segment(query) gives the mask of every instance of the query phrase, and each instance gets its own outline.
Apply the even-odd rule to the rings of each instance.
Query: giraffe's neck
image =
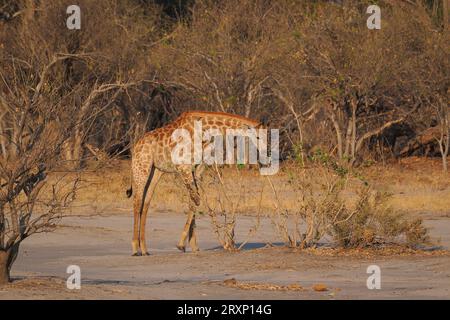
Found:
[[[188,112],[190,113],[185,113],[181,116],[191,125],[194,125],[195,121],[201,121],[202,127],[203,130],[214,129],[218,129],[222,131],[229,129],[238,129],[246,127],[255,127],[259,125],[258,122],[241,116],[224,113],[216,112]]]

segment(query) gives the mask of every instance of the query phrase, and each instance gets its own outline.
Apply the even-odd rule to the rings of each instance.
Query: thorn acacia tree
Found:
[[[75,131],[65,142],[63,156],[69,169],[76,170],[83,166],[87,151],[86,144],[92,144],[106,150],[106,144],[117,143],[101,140],[106,135],[104,130],[114,130],[112,124],[117,114],[124,119],[126,114],[133,119],[136,109],[130,101],[132,94],[142,82],[151,73],[146,66],[147,46],[152,43],[159,33],[158,24],[158,8],[152,4],[139,6],[135,0],[119,1],[114,0],[96,1],[81,0],[76,3],[81,9],[82,22],[80,30],[69,30],[66,26],[66,9],[70,3],[64,0],[44,1],[23,1],[17,1],[21,14],[3,24],[0,28],[0,32],[4,31],[4,36],[0,45],[9,56],[14,58],[15,63],[28,63],[30,68],[42,67],[48,61],[47,82],[43,82],[43,90],[58,88],[54,93],[58,97],[65,97],[66,102],[75,106],[71,115],[77,123]],[[55,57],[55,61],[50,62],[51,57]],[[120,100],[126,102],[119,105]]]
[[[437,136],[434,139],[442,159],[442,167],[444,172],[448,172],[447,158],[449,154],[450,144],[450,108],[449,104],[450,94],[450,78],[448,70],[450,69],[450,62],[448,58],[448,53],[450,49],[450,32],[447,31],[441,34],[435,33],[429,36],[429,41],[434,45],[428,46],[425,53],[426,58],[421,68],[416,71],[419,84],[418,92],[426,103],[427,107],[423,115],[431,128],[436,127]]]
[[[85,14],[83,28],[78,34],[64,27],[66,1],[17,1],[22,13],[6,21],[0,21],[0,283],[9,282],[11,268],[17,256],[20,243],[34,233],[50,231],[73,200],[78,186],[78,179],[57,178],[58,174],[49,174],[56,170],[69,167],[76,175],[83,157],[85,144],[91,135],[96,121],[108,111],[125,91],[140,82],[135,72],[137,66],[133,64],[144,51],[132,45],[139,43],[133,35],[148,35],[146,24],[130,25],[134,19],[132,9],[122,8],[122,2],[111,1],[97,2],[82,1]],[[126,38],[130,46],[120,47],[119,42]],[[110,4],[118,4],[112,10]],[[129,39],[122,34],[130,34]]]
[[[0,285],[9,282],[11,268],[17,256],[21,242],[32,234],[51,230],[64,211],[74,198],[77,185],[76,179],[67,185],[64,179],[49,184],[48,174],[60,164],[62,145],[72,133],[76,125],[71,116],[73,111],[65,99],[56,99],[58,87],[48,88],[47,83],[49,70],[64,59],[56,57],[40,68],[33,69],[26,61],[17,61],[1,52],[0,63],[0,206]]]
[[[438,139],[439,150],[441,154],[443,171],[446,173],[448,172],[448,168],[447,159],[449,153],[450,145],[450,115],[449,106],[440,99],[437,106],[435,106],[437,115],[439,120],[440,135]]]
[[[383,29],[374,31],[367,28],[365,22],[366,16],[361,14],[367,8],[364,4],[350,1],[338,6],[325,5],[313,7],[315,15],[310,15],[303,19],[298,20],[299,51],[304,58],[296,69],[310,83],[303,88],[311,87],[312,96],[316,95],[321,103],[315,104],[323,110],[316,115],[325,117],[330,129],[334,131],[333,153],[344,163],[352,165],[364,157],[363,152],[370,148],[371,142],[382,137],[384,133],[411,118],[423,107],[423,98],[419,92],[418,75],[416,71],[418,65],[423,65],[427,58],[426,52],[431,46],[427,40],[432,32],[430,20],[421,6],[412,14],[402,5],[388,5],[384,8]],[[316,15],[322,17],[317,20]]]
[[[203,108],[217,111],[241,114],[248,117],[254,115],[260,101],[264,93],[264,87],[269,78],[269,69],[266,67],[270,59],[270,49],[276,49],[275,40],[280,32],[273,26],[279,23],[279,16],[271,14],[271,10],[276,10],[269,2],[257,1],[231,1],[217,2],[199,1],[194,4],[189,21],[180,21],[171,33],[158,44],[151,53],[152,61],[160,75],[160,79],[172,90],[177,91],[179,96],[184,100],[183,104],[195,104],[204,106]]]

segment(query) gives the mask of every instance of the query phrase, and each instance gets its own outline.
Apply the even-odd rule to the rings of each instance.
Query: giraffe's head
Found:
[[[262,175],[271,175],[278,172],[279,164],[279,133],[277,129],[269,129],[268,126],[260,122],[250,121],[248,122],[243,122],[237,131],[233,130],[232,136],[236,136],[243,135],[246,139],[235,139],[237,156],[241,150],[240,157],[238,156],[238,162],[245,161],[241,163],[258,164]],[[246,144],[244,140],[248,142],[248,148],[244,146]],[[240,145],[239,143],[244,143]]]
[[[274,174],[262,172],[268,172],[267,167],[276,167],[274,172],[278,171],[278,130],[270,130],[261,122],[237,115],[229,114],[218,112],[190,112],[184,114],[181,118],[186,126],[175,130],[172,134],[171,138],[175,143],[171,151],[172,162],[177,165],[182,164],[199,164],[204,161],[207,165],[215,163],[220,164],[255,164],[259,163],[265,167],[261,169],[262,174]]]

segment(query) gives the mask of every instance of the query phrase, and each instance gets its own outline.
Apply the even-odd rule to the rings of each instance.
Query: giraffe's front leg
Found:
[[[189,229],[189,243],[191,248],[193,252],[198,252],[199,250],[199,248],[197,243],[196,230],[195,215],[194,213]]]
[[[185,246],[187,237],[189,240],[189,244],[193,252],[197,252],[199,251],[199,247],[198,247],[196,234],[195,227],[195,215],[194,211],[189,211],[187,220],[184,227],[183,231],[178,244],[177,247],[180,251],[185,252],[186,248]]]
[[[187,238],[189,239],[189,244],[193,252],[195,252],[199,251],[199,248],[197,242],[196,231],[195,214],[196,206],[190,205],[190,208],[186,222],[178,244],[177,248],[182,251],[185,252],[185,246]]]
[[[198,251],[199,249],[197,243],[195,231],[195,214],[196,210],[200,203],[200,196],[198,192],[197,184],[195,178],[195,174],[190,167],[181,167],[178,168],[178,172],[183,180],[183,182],[187,189],[189,193],[189,209],[188,216],[179,241],[177,247],[181,251],[185,252],[187,238],[189,237],[189,243],[193,251]]]
[[[184,227],[179,241],[176,247],[181,251],[184,252],[186,251],[186,247],[185,246],[186,240],[189,234],[190,228],[194,214],[195,213],[191,210],[189,210],[187,219]]]

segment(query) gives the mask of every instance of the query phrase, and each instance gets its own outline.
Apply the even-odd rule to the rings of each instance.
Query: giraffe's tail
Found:
[[[131,171],[130,180],[130,185],[129,189],[126,190],[126,194],[127,198],[130,198],[132,196],[133,192],[133,176]]]
[[[132,186],[130,186],[130,188],[126,190],[126,194],[129,199],[132,195],[133,191],[133,190]]]

